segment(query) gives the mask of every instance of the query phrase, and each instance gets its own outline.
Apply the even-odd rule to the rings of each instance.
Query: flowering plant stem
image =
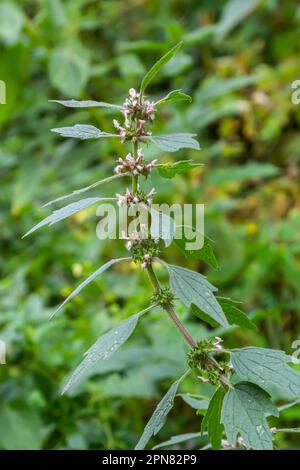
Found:
[[[175,312],[171,302],[169,302],[163,307],[180,332],[187,342],[192,348],[196,347],[196,343],[191,336],[184,326],[180,321]],[[152,284],[154,289],[156,292],[160,292],[161,288],[159,282],[151,264],[147,267],[147,271]]]
[[[184,326],[180,321],[175,312],[171,302],[169,302],[163,307],[176,326],[185,339],[192,348],[196,348],[196,343],[191,336]],[[159,282],[155,273],[152,266],[152,263],[150,263],[147,268],[147,271],[151,282],[155,292],[160,293],[161,289]],[[138,188],[138,175],[132,175],[132,190],[133,196],[135,196]],[[135,159],[137,158],[138,142],[134,140],[133,147],[133,155]]]
[[[121,139],[122,143],[131,143],[132,151],[123,158],[119,157],[112,176],[50,202],[54,203],[95,188],[116,178],[131,176],[131,188],[113,198],[91,197],[77,201],[57,210],[36,225],[26,235],[45,225],[52,225],[102,200],[113,200],[122,208],[144,210],[144,218],[135,221],[134,228],[128,223],[120,238],[125,240],[130,257],[113,259],[97,269],[70,294],[57,311],[91,282],[115,263],[130,259],[147,272],[154,290],[149,307],[125,320],[98,339],[67,381],[63,389],[63,394],[92,373],[95,362],[108,359],[131,335],[141,315],[155,306],[159,306],[166,312],[189,346],[187,355],[188,371],[178,380],[174,382],[153,413],[135,449],[144,449],[150,438],[162,427],[168,413],[172,407],[179,383],[191,371],[197,379],[216,387],[201,425],[202,433],[206,428],[213,449],[220,449],[224,445],[222,439],[225,430],[230,448],[242,446],[259,450],[272,450],[272,433],[265,418],[271,415],[277,416],[279,411],[273,404],[269,395],[269,388],[283,390],[291,397],[298,397],[300,393],[300,374],[287,365],[292,359],[281,351],[250,347],[228,350],[221,345],[222,337],[208,338],[195,341],[179,319],[174,309],[174,298],[182,301],[197,317],[214,325],[218,324],[226,328],[233,324],[255,330],[256,326],[236,305],[232,299],[214,296],[217,289],[202,274],[186,268],[167,263],[160,258],[163,243],[167,248],[175,237],[176,221],[161,210],[156,210],[152,201],[156,192],[154,187],[147,193],[139,185],[139,176],[147,178],[154,169],[159,175],[168,179],[196,165],[191,159],[158,165],[156,159],[149,162],[144,158],[142,146],[151,142],[167,153],[183,149],[201,149],[193,134],[185,133],[152,135],[147,126],[153,122],[158,108],[162,103],[192,99],[180,90],[173,90],[168,95],[156,102],[146,99],[145,89],[161,67],[169,61],[180,47],[180,42],[158,60],[143,79],[140,94],[132,87],[122,106],[99,102],[94,102],[97,106],[113,108],[124,116],[124,123],[114,119],[113,123],[118,135],[104,132],[94,126],[77,124],[72,127],[54,128],[54,132],[66,137],[89,139],[109,137]],[[197,257],[215,268],[216,262],[209,240],[206,236],[203,247],[197,250]],[[161,285],[153,268],[155,259],[163,264],[169,272],[169,286]],[[65,106],[76,107],[88,107],[92,102],[58,101]],[[183,234],[180,246],[188,257],[193,257],[185,242],[185,234]],[[239,381],[229,382],[234,371]],[[195,233],[199,232],[190,225],[178,225],[178,227],[189,227]],[[292,432],[291,430],[281,429],[276,432]]]
[[[132,194],[135,195],[136,195],[138,188],[138,175],[134,175],[133,173],[132,178]],[[133,156],[135,160],[137,159],[138,155],[138,143],[139,142],[135,141],[133,143]]]

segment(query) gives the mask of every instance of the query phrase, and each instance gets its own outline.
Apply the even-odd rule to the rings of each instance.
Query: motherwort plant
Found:
[[[174,298],[178,299],[198,317],[214,326],[227,327],[232,324],[252,329],[257,328],[230,298],[215,297],[217,289],[201,274],[184,267],[168,264],[161,256],[163,245],[169,246],[173,240],[187,256],[193,255],[186,242],[186,233],[175,239],[176,224],[174,219],[154,207],[155,190],[146,193],[141,184],[141,177],[151,178],[152,171],[158,171],[162,177],[171,178],[200,164],[189,160],[163,164],[156,160],[148,162],[144,158],[143,147],[152,143],[164,151],[171,152],[187,148],[198,150],[199,145],[193,134],[186,133],[153,135],[149,129],[160,107],[166,103],[183,100],[191,101],[191,97],[178,90],[172,91],[155,103],[146,97],[146,89],[160,68],[173,57],[182,44],[178,44],[157,61],[143,79],[139,91],[131,88],[123,106],[95,101],[56,101],[64,106],[76,108],[87,107],[103,107],[110,108],[121,116],[113,121],[116,133],[107,133],[91,125],[78,124],[71,127],[51,129],[62,136],[83,139],[111,138],[120,139],[125,148],[130,144],[131,150],[117,159],[114,175],[45,204],[49,205],[83,193],[118,178],[128,181],[127,189],[109,198],[91,197],[78,200],[56,210],[30,230],[26,235],[45,225],[51,225],[99,202],[110,201],[132,213],[143,213],[143,223],[136,224],[129,230],[129,223],[122,234],[127,252],[127,257],[110,260],[96,270],[69,295],[57,311],[76,295],[88,284],[115,263],[133,261],[148,273],[153,290],[148,307],[125,320],[97,340],[86,353],[83,360],[65,382],[62,393],[67,392],[86,378],[96,363],[107,360],[130,336],[143,315],[154,307],[163,309],[188,344],[187,370],[171,387],[157,406],[135,448],[143,450],[151,437],[160,430],[172,406],[180,383],[191,373],[197,381],[211,383],[215,388],[215,392],[210,400],[202,404],[198,414],[202,414],[201,433],[207,432],[212,448],[237,447],[256,449],[272,449],[272,435],[281,430],[270,428],[267,419],[270,415],[277,416],[279,411],[272,401],[272,394],[279,391],[290,400],[300,395],[300,374],[289,365],[293,359],[281,351],[252,347],[228,350],[224,348],[220,337],[199,341],[193,338],[179,319],[174,308]],[[203,245],[197,250],[197,257],[214,267],[216,262],[209,239],[204,236]],[[157,262],[169,273],[170,282],[168,286],[161,285],[155,273]],[[197,231],[190,225],[190,232]]]

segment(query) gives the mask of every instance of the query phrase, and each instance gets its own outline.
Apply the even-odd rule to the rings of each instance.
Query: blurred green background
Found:
[[[144,318],[126,345],[89,380],[70,396],[60,396],[59,387],[66,374],[80,362],[83,352],[109,327],[148,305],[151,289],[146,274],[125,263],[117,265],[86,288],[50,322],[48,316],[75,286],[109,258],[126,255],[123,246],[117,242],[100,242],[95,233],[97,219],[92,208],[48,229],[44,229],[23,240],[22,235],[50,212],[39,208],[44,202],[110,175],[116,158],[125,151],[116,140],[77,141],[60,137],[50,132],[50,128],[89,122],[106,131],[113,130],[111,111],[98,109],[76,110],[63,108],[47,100],[77,98],[122,103],[130,87],[137,87],[146,69],[176,42],[185,40],[182,50],[163,70],[149,89],[150,96],[157,97],[179,87],[193,96],[193,103],[166,104],[154,127],[157,132],[196,132],[203,151],[184,151],[168,155],[149,146],[146,157],[159,157],[163,162],[191,157],[206,165],[174,180],[164,180],[156,175],[146,184],[156,186],[159,195],[155,201],[204,203],[206,208],[206,234],[214,240],[220,270],[209,269],[198,260],[185,260],[174,244],[165,251],[166,260],[200,270],[218,287],[220,294],[242,301],[244,310],[252,316],[259,328],[259,333],[235,327],[223,335],[227,347],[252,345],[280,348],[292,354],[292,341],[299,339],[300,249],[299,133],[300,107],[291,102],[291,83],[300,77],[300,8],[294,0],[235,0],[212,2],[208,0],[102,0],[64,0],[16,1],[2,0],[0,4],[0,79],[7,83],[7,104],[0,106],[1,145],[0,150],[0,339],[7,343],[7,365],[0,365],[0,449],[132,449],[156,403],[172,382],[185,368],[186,346],[166,316],[157,310]],[[179,396],[165,426],[150,444],[155,445],[175,434],[199,431],[201,418]],[[196,337],[202,338],[216,333],[178,305],[179,315]],[[283,411],[280,421],[273,419],[273,426],[300,427],[300,406]],[[299,434],[277,434],[276,446],[282,449],[300,447]],[[181,387],[181,392],[212,394],[212,390],[189,379]],[[111,195],[125,188],[125,181],[99,189],[95,194]],[[206,442],[198,438],[180,447],[197,449]],[[278,403],[285,403],[285,397],[278,396]],[[167,281],[161,269],[160,278]]]

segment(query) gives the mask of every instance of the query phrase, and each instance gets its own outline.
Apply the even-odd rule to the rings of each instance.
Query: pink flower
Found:
[[[142,264],[141,262],[141,267],[144,269],[148,267],[150,264],[152,260],[152,258],[149,254],[145,254],[143,260]]]
[[[136,90],[134,88],[130,88],[129,91],[129,93],[130,97],[135,98],[137,94]]]
[[[122,207],[126,204],[127,200],[126,196],[121,195],[117,193],[116,196],[117,204],[121,207]]]

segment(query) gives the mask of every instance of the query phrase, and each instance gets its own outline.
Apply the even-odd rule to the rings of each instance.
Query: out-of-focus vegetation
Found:
[[[112,115],[108,109],[67,110],[47,100],[77,98],[122,103],[130,87],[137,86],[147,67],[181,38],[185,46],[166,67],[149,90],[153,96],[179,88],[193,96],[193,104],[166,105],[155,130],[197,132],[202,148],[202,152],[187,151],[171,155],[158,153],[161,160],[195,158],[206,165],[168,182],[153,174],[160,201],[197,202],[206,204],[206,234],[214,240],[220,270],[207,269],[201,262],[184,260],[174,244],[165,252],[169,260],[204,272],[219,289],[220,295],[242,300],[243,306],[259,327],[259,332],[234,328],[224,335],[226,345],[233,347],[252,345],[279,348],[292,353],[292,341],[299,339],[300,279],[300,197],[299,182],[300,138],[299,133],[300,107],[291,102],[291,83],[299,78],[300,8],[294,0],[232,0],[221,2],[189,0],[160,1],[154,0],[72,0],[16,1],[2,0],[0,4],[0,79],[7,83],[7,104],[0,106],[1,145],[0,152],[0,338],[8,344],[7,365],[0,365],[0,449],[124,449],[133,448],[158,399],[184,369],[186,348],[182,339],[163,313],[156,311],[144,318],[127,344],[88,381],[70,396],[60,396],[59,387],[66,374],[79,363],[85,350],[110,326],[145,307],[151,292],[147,276],[133,266],[119,265],[88,287],[50,322],[49,315],[77,284],[107,259],[125,254],[122,243],[98,241],[95,232],[97,220],[91,209],[22,240],[22,235],[48,212],[39,208],[44,202],[109,175],[121,149],[116,140],[81,142],[63,139],[50,132],[50,128],[79,123],[94,124],[107,131],[112,130]],[[199,431],[201,418],[179,396],[167,424],[153,442],[153,446],[175,434]],[[196,338],[208,337],[212,331],[190,314],[186,315],[178,304],[179,313]],[[274,425],[280,428],[300,426],[300,406],[285,410]],[[300,444],[298,434],[277,435],[275,444],[280,448],[297,448]],[[208,395],[213,390],[187,381],[180,391]],[[97,192],[109,196],[126,183],[115,183]],[[198,448],[206,443],[203,438],[180,445]],[[148,157],[156,157],[156,150],[149,146]],[[278,403],[285,403],[285,397],[278,396]]]

